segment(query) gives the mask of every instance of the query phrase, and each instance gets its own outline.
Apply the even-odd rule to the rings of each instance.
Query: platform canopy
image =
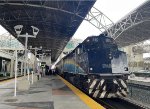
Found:
[[[26,32],[30,34],[32,34],[32,30],[31,26],[34,26],[40,29],[39,33],[35,39],[34,38],[30,38],[28,44],[28,46],[32,45],[32,47],[38,47],[42,46],[44,51],[45,50],[51,50],[52,58],[54,62],[58,57],[64,48],[67,43],[73,35],[87,14],[94,4],[96,0],[72,0],[68,1],[62,0],[22,0],[4,0],[0,1],[0,24],[5,28],[13,35],[17,37],[16,33],[14,29],[14,26],[19,25],[23,25],[23,29],[21,33],[21,34],[25,34]],[[26,43],[24,38],[18,38],[18,39],[22,44]],[[87,31],[89,30],[85,30],[85,32]]]
[[[150,1],[148,0],[136,9],[123,18],[113,26],[109,29],[109,30],[112,35],[112,36],[121,47],[126,46],[128,45],[137,43],[145,40],[150,39]]]

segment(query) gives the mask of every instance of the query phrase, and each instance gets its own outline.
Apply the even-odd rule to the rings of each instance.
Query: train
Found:
[[[110,36],[103,34],[98,35],[100,36],[92,36],[87,38],[81,43],[70,53],[60,60],[56,65],[56,72],[61,76],[72,84],[76,87],[83,91],[90,96],[94,98],[112,98],[123,97],[127,96],[128,92],[128,89],[126,81],[127,81],[129,72],[128,69],[127,58],[126,53],[118,49],[118,47],[116,43],[113,38],[109,37]]]

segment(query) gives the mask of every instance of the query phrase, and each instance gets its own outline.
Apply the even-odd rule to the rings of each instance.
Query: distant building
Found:
[[[60,54],[60,59],[67,55],[68,54],[73,50],[81,43],[82,43],[83,40],[81,39],[73,39],[71,40],[70,40],[64,49],[61,55]]]
[[[73,40],[69,41],[64,50],[63,49],[64,54],[68,53],[75,49],[75,47],[79,45],[79,43],[80,43],[84,40],[78,39],[71,39]]]

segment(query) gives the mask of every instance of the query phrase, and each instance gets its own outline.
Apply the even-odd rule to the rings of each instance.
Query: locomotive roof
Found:
[[[101,39],[102,38],[107,38],[105,37],[109,38],[114,39],[104,34],[100,34],[99,36],[90,36],[88,37],[81,43],[73,50],[67,55],[66,56],[61,59],[63,59],[68,56],[72,54],[71,53],[75,52],[76,48],[77,48],[85,43],[88,39],[97,37]]]

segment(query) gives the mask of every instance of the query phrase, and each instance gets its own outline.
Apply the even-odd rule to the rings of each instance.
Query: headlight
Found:
[[[128,67],[124,67],[124,70],[127,71],[128,71]]]

